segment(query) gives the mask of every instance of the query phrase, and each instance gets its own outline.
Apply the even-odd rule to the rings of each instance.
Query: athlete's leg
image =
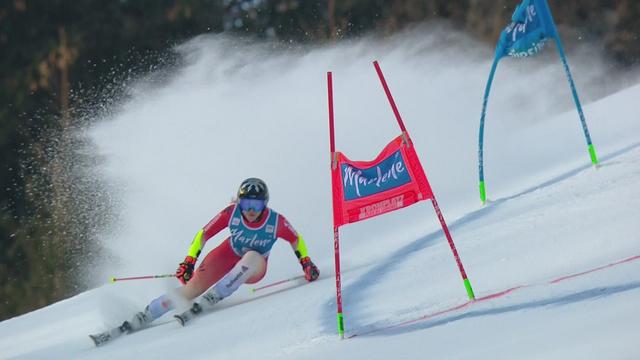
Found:
[[[183,287],[175,289],[152,300],[146,308],[144,312],[137,313],[131,321],[129,321],[132,330],[136,330],[146,326],[153,321],[175,307],[182,301],[194,299],[221,279],[224,275],[228,273],[241,258],[234,253],[227,239],[209,253],[201,263],[195,272],[193,278]]]
[[[253,284],[258,282],[265,276],[267,269],[268,261],[268,257],[264,257],[260,256],[264,259],[264,266],[260,269],[256,270],[255,274],[248,278],[245,282],[247,284]]]
[[[212,305],[220,300],[229,296],[239,288],[243,283],[254,283],[263,278],[266,272],[267,264],[267,259],[255,251],[248,251],[225,276],[210,289],[203,297]]]
[[[227,239],[217,247],[207,254],[205,258],[197,268],[192,279],[185,286],[180,289],[180,293],[184,299],[192,300],[200,295],[209,288],[221,280],[241,259],[232,249],[229,240]]]

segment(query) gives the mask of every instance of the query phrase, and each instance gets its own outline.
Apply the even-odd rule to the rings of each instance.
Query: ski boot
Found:
[[[191,308],[181,314],[174,316],[180,323],[183,326],[194,317],[200,315],[204,311],[208,311],[212,309],[216,303],[222,300],[222,297],[218,295],[215,291],[211,290],[202,296],[202,301],[198,302],[194,302]]]
[[[149,326],[154,319],[150,313],[147,305],[144,312],[140,312],[136,313],[130,321],[124,321],[122,325],[118,328],[124,333],[131,333],[145,328]]]

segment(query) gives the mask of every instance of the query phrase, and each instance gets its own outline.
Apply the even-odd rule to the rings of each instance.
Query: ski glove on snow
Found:
[[[316,280],[319,276],[319,271],[315,264],[311,261],[311,260],[308,256],[300,259],[300,263],[302,266],[305,275],[305,279],[310,282]]]
[[[195,257],[187,256],[184,261],[180,263],[175,275],[182,284],[187,284],[188,281],[191,280],[193,273],[196,261]]]

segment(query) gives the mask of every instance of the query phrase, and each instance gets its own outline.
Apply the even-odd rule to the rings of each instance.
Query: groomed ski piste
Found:
[[[490,203],[482,207],[477,194],[477,134],[482,94],[493,50],[447,29],[422,29],[381,40],[367,38],[336,46],[275,52],[266,45],[234,43],[233,39],[201,37],[179,47],[186,63],[162,76],[144,79],[129,88],[127,99],[86,131],[104,160],[99,172],[112,186],[117,213],[112,229],[99,236],[109,253],[100,264],[84,264],[93,289],[38,310],[0,322],[0,359],[563,359],[640,359],[640,257],[640,87],[637,74],[611,74],[609,84],[595,81],[607,66],[580,48],[568,54],[601,166],[591,166],[578,118],[559,60],[551,47],[541,58],[504,61],[497,73],[488,112],[485,139],[485,176]],[[298,280],[254,292],[246,285],[212,311],[181,327],[170,312],[149,328],[96,348],[87,335],[122,323],[156,296],[179,284],[174,278],[108,283],[109,277],[171,273],[185,255],[193,234],[230,200],[242,178],[260,176],[270,185],[270,206],[284,214],[304,236],[322,277],[310,285]],[[429,201],[341,229],[341,245],[345,340],[337,336],[325,71],[333,71],[337,149],[354,159],[369,160],[399,132],[370,62],[379,60],[452,234],[478,300],[469,302],[454,260]],[[268,275],[256,287],[302,274],[288,245],[279,242],[270,255]],[[224,233],[210,240],[204,252],[221,242]]]

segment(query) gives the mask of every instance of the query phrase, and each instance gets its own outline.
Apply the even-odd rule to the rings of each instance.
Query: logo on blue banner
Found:
[[[390,190],[411,182],[411,178],[400,150],[398,150],[374,166],[368,168],[362,169],[354,167],[348,164],[342,164],[341,168],[343,175],[343,184],[345,200],[352,200],[377,194],[385,191]]]
[[[542,50],[547,39],[547,32],[543,21],[533,0],[524,0],[516,9],[512,16],[512,21],[502,32],[499,43],[500,56],[523,57],[531,56],[536,54]]]

